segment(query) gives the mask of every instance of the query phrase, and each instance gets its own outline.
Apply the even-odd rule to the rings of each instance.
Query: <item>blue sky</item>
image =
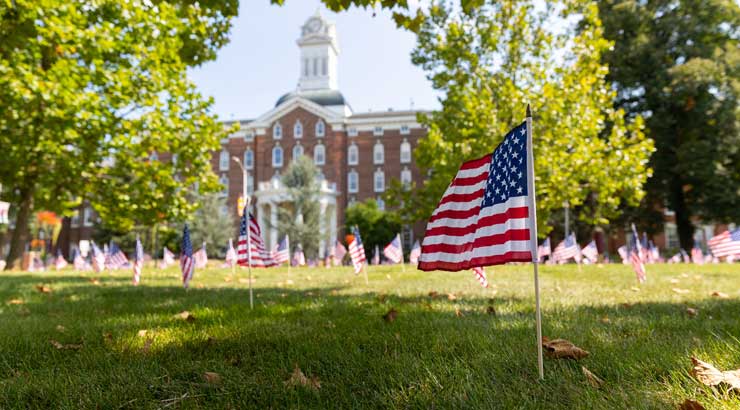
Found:
[[[280,7],[271,5],[269,0],[242,0],[238,17],[234,22],[230,37],[232,42],[219,51],[217,60],[190,71],[190,77],[204,94],[215,98],[214,112],[223,120],[253,118],[271,109],[279,96],[296,88],[299,72],[299,54],[296,42],[302,25],[320,6],[320,0],[286,0],[287,5]],[[321,7],[321,13],[336,24],[341,53],[339,57],[339,87],[355,112],[386,110],[391,107],[397,110],[410,108],[412,99],[416,109],[430,109],[438,107],[436,95],[421,69],[411,63],[410,54],[415,44],[415,36],[395,27],[389,12],[377,11],[375,18],[372,11],[354,8],[348,12],[333,13]]]

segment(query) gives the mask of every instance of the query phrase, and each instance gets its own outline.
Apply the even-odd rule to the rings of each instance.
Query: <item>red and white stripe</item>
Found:
[[[645,282],[646,278],[646,273],[644,265],[642,259],[638,250],[634,248],[634,250],[630,252],[630,261],[632,265],[634,271],[635,271],[638,282],[641,283]]]
[[[726,231],[710,239],[707,243],[713,255],[717,257],[728,257],[732,256],[733,258],[740,255],[740,240],[733,240],[733,235],[737,230],[732,232]]]
[[[350,255],[354,268],[356,274],[360,273],[366,261],[364,246],[360,243],[358,244],[356,237],[349,243],[349,251]]]
[[[247,266],[251,264],[251,267],[270,267],[275,266],[275,262],[266,250],[264,244],[261,234],[261,230],[255,217],[249,214],[249,224],[248,228],[249,242],[245,234],[239,236],[237,247],[237,252],[238,264],[242,266]],[[248,241],[249,243],[249,252],[248,249]]]

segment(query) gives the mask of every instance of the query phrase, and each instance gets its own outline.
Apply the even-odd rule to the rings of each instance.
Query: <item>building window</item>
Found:
[[[245,142],[252,142],[254,139],[254,132],[252,131],[250,131],[245,133],[245,137],[244,138]]]
[[[313,76],[318,76],[319,70],[318,66],[319,64],[319,58],[314,58],[313,61]]]
[[[150,161],[157,161],[158,159],[158,154],[156,152],[152,152],[149,157]]]
[[[348,129],[348,136],[350,137],[354,137],[358,135],[358,133],[357,128],[352,127]]]
[[[404,139],[400,146],[400,161],[402,164],[406,164],[411,162],[411,148],[410,143],[406,140]]]
[[[412,181],[412,174],[410,170],[406,167],[404,167],[404,168],[401,172],[400,179],[402,184],[405,188],[409,187]]]
[[[356,171],[352,170],[348,173],[348,192],[352,193],[356,193],[359,191],[358,184],[358,174]]]
[[[229,190],[229,180],[226,174],[222,174],[219,179],[219,182],[222,186],[221,194],[224,196],[228,196]]]
[[[89,227],[93,226],[93,211],[91,207],[87,206],[84,208],[83,215],[83,224],[85,227]]]
[[[298,139],[302,138],[303,132],[303,130],[301,122],[298,119],[294,125],[294,138]]]
[[[324,137],[325,135],[325,123],[321,120],[320,120],[316,123],[315,130],[316,137]]]
[[[384,211],[385,209],[385,203],[382,198],[383,197],[378,196],[376,199],[377,206],[379,210]]]
[[[680,248],[680,244],[678,235],[677,231],[677,227],[675,223],[666,222],[664,226],[665,233],[666,247],[669,249],[676,249]]]
[[[384,147],[382,143],[378,142],[377,142],[374,147],[373,152],[373,163],[377,165],[378,164],[383,164],[384,162]]]
[[[251,148],[247,148],[247,149],[244,154],[244,166],[248,169],[253,169],[254,165],[254,153]]]
[[[322,75],[325,76],[327,75],[327,70],[328,64],[327,57],[323,57],[322,60]]]
[[[410,132],[409,126],[407,125],[401,125],[400,130],[400,134],[404,135],[408,135]]]
[[[380,169],[377,169],[374,175],[374,191],[377,192],[383,192],[385,188],[385,176],[384,172]]]
[[[225,150],[220,151],[219,164],[219,170],[222,171],[228,171],[229,169],[229,152]]]
[[[304,58],[303,61],[303,67],[304,77],[308,77],[309,75],[309,65],[310,61],[308,58]]]
[[[273,138],[276,139],[281,139],[282,137],[282,128],[280,124],[278,123],[276,123],[273,127]]]
[[[279,146],[275,146],[272,151],[272,163],[273,167],[282,167],[283,165],[283,149]]]
[[[347,154],[348,161],[348,165],[358,165],[359,160],[358,147],[354,143],[348,147],[348,156]]]
[[[71,217],[71,228],[72,226],[74,228],[79,227],[80,221],[80,215],[79,210],[75,210]]]
[[[383,128],[379,126],[375,126],[373,130],[373,135],[376,136],[382,136],[383,134]]]
[[[324,145],[320,144],[314,147],[314,163],[317,165],[324,165],[325,163],[325,149]]]
[[[302,146],[298,144],[296,145],[295,145],[292,151],[292,157],[293,161],[297,160],[299,157],[303,155],[304,151]]]

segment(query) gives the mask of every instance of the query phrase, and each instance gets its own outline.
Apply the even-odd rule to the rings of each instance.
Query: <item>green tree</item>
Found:
[[[612,67],[608,78],[616,85],[619,94],[613,106],[624,110],[632,116],[643,115],[646,119],[647,134],[655,141],[657,150],[650,163],[655,172],[646,187],[649,194],[637,214],[644,214],[666,206],[674,211],[681,245],[685,250],[693,246],[694,216],[706,221],[727,222],[740,222],[740,48],[740,5],[734,0],[662,0],[646,2],[603,0],[598,2],[600,14],[604,22],[604,34],[615,46],[603,56],[603,61]]]
[[[195,217],[190,224],[192,240],[194,246],[201,246],[202,242],[206,242],[209,255],[222,259],[225,255],[226,247],[230,238],[234,238],[236,232],[234,219],[226,204],[226,198],[218,193],[198,196],[196,201],[201,205],[195,213]]]
[[[320,232],[321,206],[319,202],[320,188],[318,180],[319,170],[310,158],[306,156],[300,156],[290,164],[283,175],[281,180],[287,192],[288,200],[279,210],[278,217],[278,230],[281,235],[289,234],[291,246],[294,250],[300,243],[306,257],[313,258],[318,257],[319,243],[326,238]]]
[[[391,241],[395,235],[399,233],[401,229],[401,224],[398,216],[393,213],[383,211],[378,208],[377,202],[373,199],[369,199],[364,202],[356,203],[347,208],[345,220],[345,231],[351,234],[353,226],[357,226],[360,232],[362,238],[363,244],[368,260],[372,257],[375,247],[378,246],[380,250]]]
[[[418,32],[417,46],[412,55],[413,62],[424,69],[434,88],[443,94],[441,109],[418,119],[429,128],[428,137],[420,141],[415,153],[418,166],[431,173],[424,185],[412,191],[390,193],[404,199],[403,213],[412,215],[412,220],[422,220],[428,217],[462,162],[490,153],[509,129],[524,120],[526,103],[531,103],[534,114],[534,145],[539,231],[543,236],[551,230],[548,224],[551,212],[567,201],[573,206],[589,204],[589,210],[579,216],[591,225],[604,224],[617,215],[621,204],[638,202],[644,194],[642,186],[650,172],[647,162],[654,146],[641,134],[642,120],[638,117],[628,123],[621,110],[611,109],[615,95],[605,77],[609,69],[601,61],[601,54],[612,45],[603,37],[596,6],[587,1],[549,2],[546,9],[535,7],[536,1],[522,0],[491,1],[481,2],[480,7],[457,8],[436,4],[431,6]],[[581,29],[576,35],[572,29],[576,22]]]
[[[226,43],[232,17],[237,13],[238,0],[195,2],[187,0],[140,2],[117,0],[96,3],[83,0],[15,0],[0,2],[0,140],[4,155],[0,165],[0,182],[4,188],[3,199],[12,202],[17,211],[8,262],[9,268],[20,254],[28,231],[28,220],[34,210],[45,209],[68,214],[84,200],[89,201],[109,226],[125,231],[138,224],[150,225],[157,221],[185,219],[198,205],[188,201],[188,187],[198,185],[203,192],[214,190],[218,184],[210,169],[210,151],[216,149],[225,131],[209,111],[213,101],[201,96],[187,76],[187,68],[215,58],[216,51]],[[176,154],[179,161],[166,163],[150,159],[151,152]]]

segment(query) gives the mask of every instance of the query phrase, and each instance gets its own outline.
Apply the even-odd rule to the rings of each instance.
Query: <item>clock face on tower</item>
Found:
[[[319,33],[323,25],[322,21],[318,18],[311,18],[306,24],[306,30],[307,34],[312,34]]]

